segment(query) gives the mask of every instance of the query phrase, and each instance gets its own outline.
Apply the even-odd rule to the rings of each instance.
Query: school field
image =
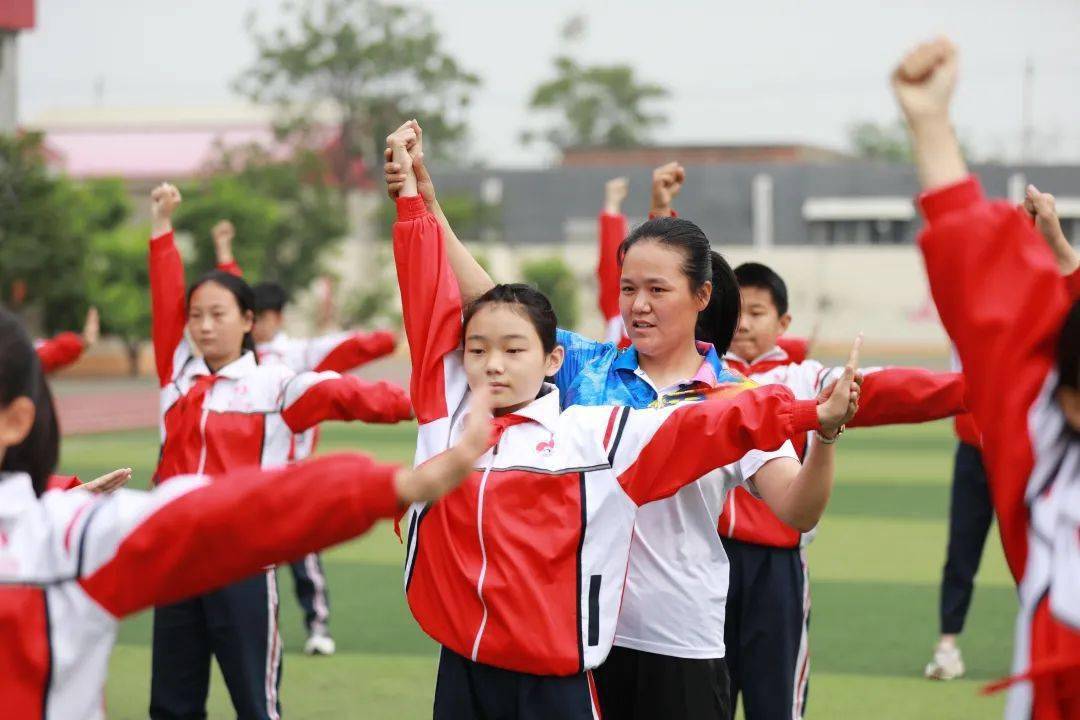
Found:
[[[980,684],[1006,674],[1015,603],[995,531],[990,538],[962,647],[969,668],[969,679],[947,683],[928,682],[920,677],[936,637],[937,585],[944,556],[953,437],[946,422],[917,427],[850,431],[842,440],[838,481],[829,510],[810,553],[813,600],[811,644],[812,662],[808,718],[1000,718],[1002,698],[979,696]],[[282,624],[286,645],[282,693],[285,718],[429,718],[436,663],[436,646],[417,629],[403,601],[400,570],[402,550],[389,524],[382,524],[361,540],[336,548],[325,556],[333,606],[332,626],[339,653],[331,658],[307,658],[300,653],[303,633],[288,571],[281,572]],[[90,479],[120,464],[135,467],[135,486],[145,486],[158,452],[154,430],[73,436],[65,440],[61,469]],[[111,663],[107,700],[110,720],[146,718],[150,667],[150,613],[125,621]],[[324,428],[322,452],[356,447],[390,460],[406,461],[412,456],[412,427],[352,427],[340,425]],[[211,719],[232,717],[220,676],[215,676],[209,712]]]

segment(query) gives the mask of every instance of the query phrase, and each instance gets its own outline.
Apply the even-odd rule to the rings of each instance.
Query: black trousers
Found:
[[[949,530],[947,557],[943,571],[940,601],[940,630],[942,634],[958,634],[962,632],[972,596],[975,576],[980,564],[983,550],[993,516],[993,508],[980,450],[974,446],[961,442],[956,448],[951,494]]]
[[[727,662],[731,677],[731,704],[729,718],[733,718],[741,694],[746,720],[771,720],[775,718],[801,718],[805,714],[809,687],[809,659],[808,632],[810,612],[810,595],[804,553],[799,549],[769,547],[722,538],[730,565],[730,580],[725,626],[725,641]]]
[[[603,720],[726,720],[731,712],[727,669],[724,658],[708,659],[687,659],[661,655],[615,646],[604,663],[594,671]]]
[[[476,663],[444,647],[441,651],[434,702],[433,720],[594,720],[595,699],[591,689],[591,673],[587,672],[569,676],[548,676],[527,674]]]
[[[330,611],[329,596],[325,574],[319,553],[312,553],[290,564],[296,597],[304,613],[305,628],[310,633],[316,628],[326,629],[329,621]]]
[[[208,594],[154,609],[150,717],[154,720],[201,720],[207,718],[206,703],[209,685],[211,655],[216,657],[238,718],[242,720],[275,720],[280,717],[279,689],[280,685],[281,641],[278,633],[276,577],[271,569]]]

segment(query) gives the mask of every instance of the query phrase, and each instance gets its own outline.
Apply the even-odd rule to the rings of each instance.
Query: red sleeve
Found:
[[[318,372],[329,370],[339,372],[344,372],[363,365],[393,352],[396,346],[396,339],[393,333],[386,331],[376,331],[370,333],[358,332],[353,333],[343,341],[332,348],[317,365],[314,370]]]
[[[777,344],[788,356],[791,362],[796,364],[800,364],[808,358],[810,341],[806,338],[782,335],[777,340]]]
[[[813,400],[797,401],[792,391],[784,385],[774,384],[741,391],[732,397],[678,406],[664,415],[655,410],[627,410],[630,420],[622,429],[622,437],[612,452],[615,457],[613,465],[627,494],[639,505],[669,496],[711,471],[736,461],[754,449],[775,450],[792,437],[818,428],[817,403]]]
[[[1057,339],[1069,306],[1069,298],[1053,255],[1025,215],[1008,203],[985,201],[977,179],[973,178],[926,194],[919,199],[928,223],[919,240],[927,268],[930,286],[942,323],[955,344],[966,380],[968,405],[982,434],[983,452],[1007,561],[1015,579],[1022,577],[1026,556],[1027,511],[1023,499],[1034,461],[1027,416],[1053,366]]]
[[[402,301],[404,323],[412,363],[411,394],[418,421],[423,424],[448,416],[447,373],[443,360],[458,348],[461,341],[462,303],[458,284],[449,264],[442,230],[434,216],[427,209],[419,196],[397,199],[397,219],[393,228],[394,255]]]
[[[44,372],[48,374],[63,368],[77,361],[85,350],[85,345],[80,335],[73,332],[63,332],[48,340],[42,341],[35,348]]]
[[[216,269],[223,272],[239,277],[243,277],[243,273],[242,269],[234,259],[233,261],[226,263],[219,263],[216,265]]]
[[[619,302],[621,273],[618,262],[618,250],[627,232],[627,223],[625,215],[602,212],[599,216],[599,247],[597,273],[599,289],[599,308],[605,322],[620,316]]]
[[[1065,276],[1065,280],[1070,299],[1075,302],[1075,301],[1080,300],[1080,268],[1078,268],[1069,275]]]
[[[335,373],[303,373],[291,379],[285,389],[282,418],[292,431],[300,433],[325,421],[362,421],[370,423],[393,423],[413,418],[412,409],[407,393],[398,385],[385,381],[369,382],[350,375],[340,376]]]
[[[185,284],[182,260],[175,244],[173,232],[150,240],[149,269],[151,291],[152,339],[159,384],[163,387],[171,381],[173,370],[172,364],[175,352],[183,337],[185,322]]]
[[[866,374],[863,381],[858,411],[848,427],[860,427],[928,422],[965,413],[964,401],[965,385],[962,373],[940,373],[918,368],[885,368]]]
[[[58,490],[65,491],[77,488],[82,484],[77,475],[68,476],[58,475],[51,475],[47,482],[46,490]]]
[[[259,571],[263,567],[291,560],[364,533],[377,519],[394,517],[399,505],[394,486],[395,467],[379,464],[359,454],[330,455],[271,472],[250,468],[205,481],[200,479],[176,480],[150,493],[123,491],[104,500],[87,516],[80,555],[85,563],[79,583],[84,590],[117,619],[151,606],[170,603],[202,593]]]

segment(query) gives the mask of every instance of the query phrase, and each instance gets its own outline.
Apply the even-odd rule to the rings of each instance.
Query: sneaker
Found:
[[[963,677],[965,669],[960,650],[957,646],[943,647],[939,646],[935,650],[932,661],[926,666],[924,674],[927,679],[948,680]]]
[[[315,630],[309,636],[304,647],[304,653],[308,655],[333,655],[336,650],[336,643],[326,630]]]

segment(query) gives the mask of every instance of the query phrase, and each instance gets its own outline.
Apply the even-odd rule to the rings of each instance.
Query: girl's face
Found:
[[[484,387],[489,388],[496,414],[506,414],[526,405],[537,397],[545,378],[556,373],[563,362],[563,348],[557,345],[551,353],[546,353],[536,329],[523,308],[508,303],[487,303],[473,315],[465,329],[464,356],[464,367],[469,387],[474,390]]]
[[[687,343],[693,342],[698,314],[707,307],[712,291],[711,283],[707,282],[696,291],[691,290],[690,283],[682,268],[686,257],[681,250],[654,240],[642,240],[631,246],[624,256],[621,277],[620,310],[629,338],[642,356],[660,356],[673,352]]]
[[[252,311],[242,312],[234,295],[222,285],[212,281],[208,281],[199,286],[191,295],[189,304],[187,326],[191,338],[209,366],[216,369],[240,357],[245,334],[251,331],[253,324],[253,315]]]

